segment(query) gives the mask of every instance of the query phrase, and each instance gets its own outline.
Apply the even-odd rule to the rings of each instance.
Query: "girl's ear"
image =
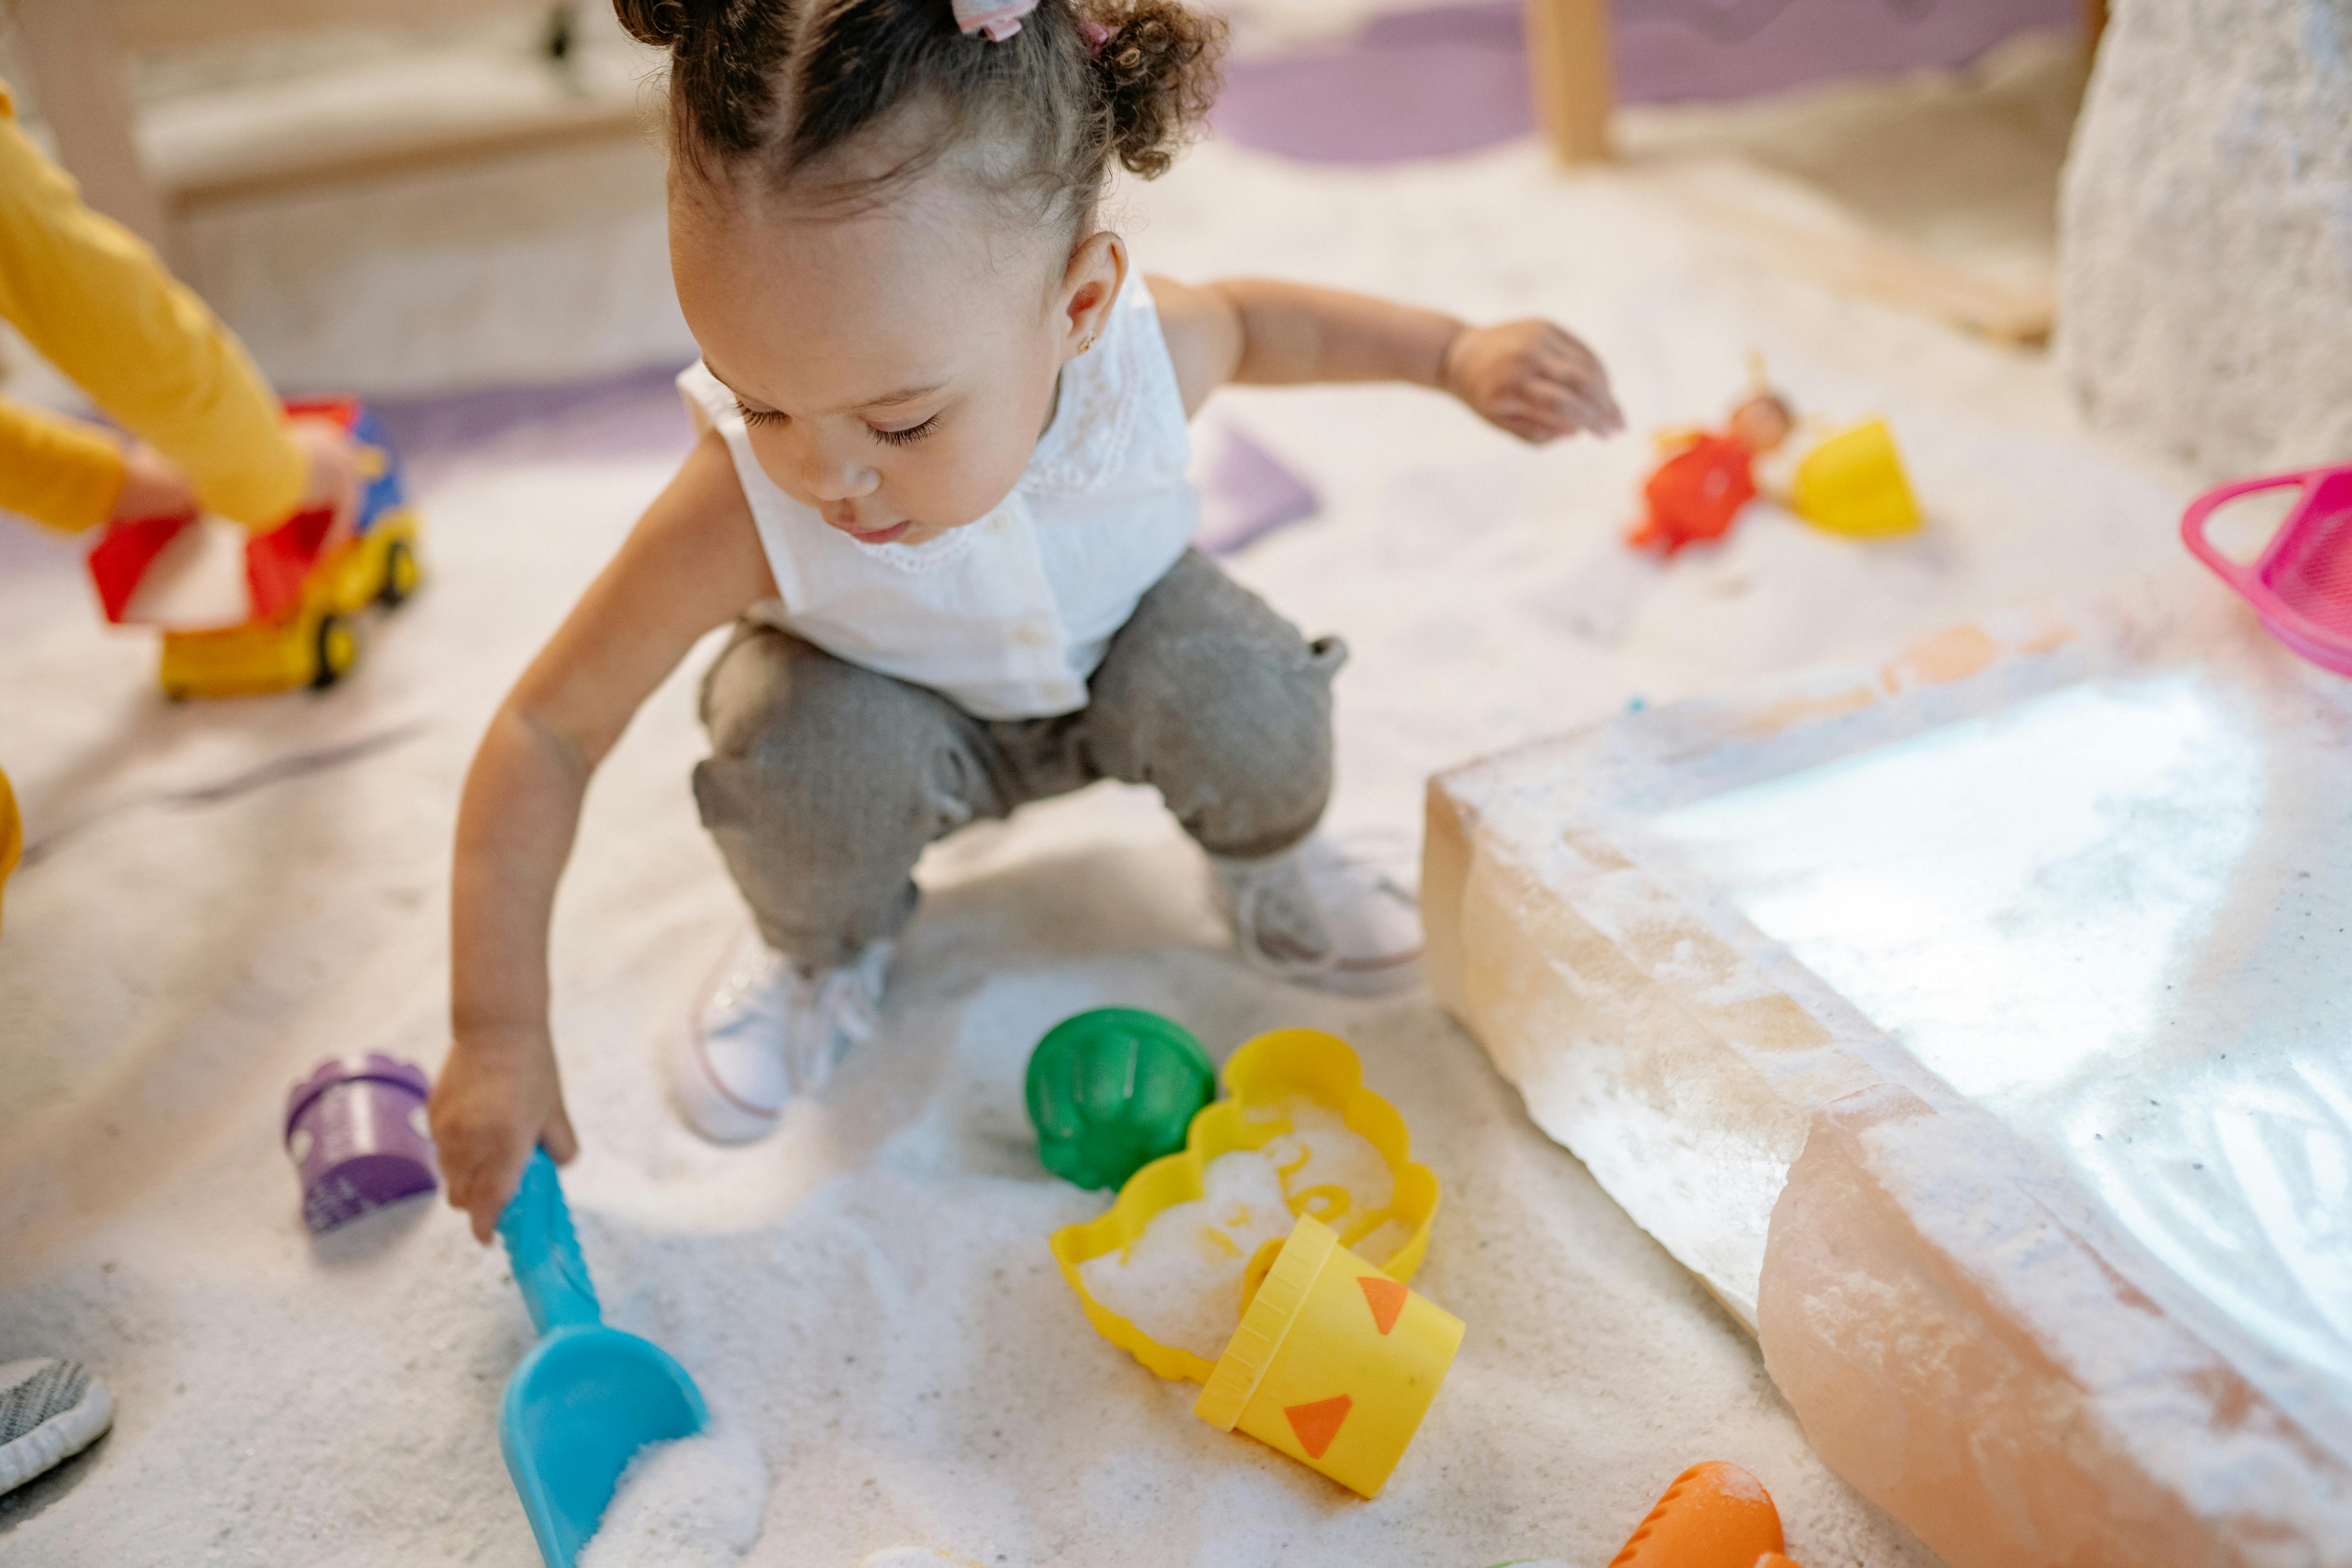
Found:
[[[1108,231],[1099,231],[1080,241],[1072,250],[1056,300],[1057,327],[1063,336],[1062,357],[1066,362],[1087,351],[1105,330],[1127,274],[1129,260],[1123,239]]]

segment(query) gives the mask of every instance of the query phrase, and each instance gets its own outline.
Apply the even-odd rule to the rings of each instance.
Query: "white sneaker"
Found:
[[[1245,964],[1275,977],[1340,994],[1372,996],[1408,989],[1419,983],[1423,940],[1418,903],[1410,891],[1367,859],[1352,856],[1333,841],[1317,834],[1286,853],[1255,861],[1212,857],[1222,905],[1234,925],[1238,951]]]
[[[110,1425],[115,1408],[109,1390],[79,1363],[36,1357],[0,1365],[0,1493],[5,1493],[48,1470],[96,1440]]]
[[[851,964],[814,973],[747,931],[711,977],[669,1054],[669,1079],[679,1108],[693,1129],[715,1143],[747,1143],[774,1131],[791,1097],[818,1089],[851,1048],[873,1037],[894,943],[874,942]]]

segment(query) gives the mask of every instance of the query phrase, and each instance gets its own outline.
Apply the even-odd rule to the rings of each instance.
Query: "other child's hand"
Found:
[[[478,1242],[488,1243],[499,1215],[519,1187],[522,1171],[535,1145],[544,1146],[556,1163],[566,1163],[576,1154],[577,1142],[564,1108],[551,1043],[544,1031],[481,1031],[459,1037],[433,1089],[427,1107],[449,1205],[467,1214]]]
[[[1625,427],[1600,359],[1580,341],[1553,322],[1533,319],[1462,331],[1448,347],[1442,363],[1442,385],[1489,422],[1531,444],[1540,444],[1583,430],[1601,436],[1616,435]]]
[[[177,468],[143,442],[131,447],[124,453],[124,478],[109,518],[110,522],[125,522],[193,516],[199,509],[198,497]]]
[[[357,451],[348,433],[339,422],[327,418],[305,416],[292,420],[288,428],[306,460],[306,481],[297,511],[331,508],[335,515],[321,549],[330,548],[349,537],[355,529],[361,481]]]

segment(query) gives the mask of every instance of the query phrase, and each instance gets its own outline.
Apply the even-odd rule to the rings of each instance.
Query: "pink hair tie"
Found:
[[[1090,17],[1082,17],[1079,22],[1079,33],[1090,54],[1098,56],[1104,47],[1113,36],[1113,30],[1102,23]]]
[[[992,42],[1003,42],[1021,31],[1021,19],[1034,10],[1039,0],[952,0],[953,14],[960,31],[966,35],[981,33]]]

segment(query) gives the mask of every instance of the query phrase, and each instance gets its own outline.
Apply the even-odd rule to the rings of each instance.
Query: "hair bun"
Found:
[[[1111,152],[1129,171],[1148,179],[1165,173],[1184,143],[1199,133],[1220,85],[1219,63],[1228,31],[1223,18],[1189,7],[1180,0],[1118,0],[1109,10],[1085,17],[1093,26],[1087,37],[1102,85],[1109,121]]]
[[[698,16],[698,13],[710,8],[705,0],[614,0],[614,12],[623,28],[634,38],[651,47],[675,48]]]

